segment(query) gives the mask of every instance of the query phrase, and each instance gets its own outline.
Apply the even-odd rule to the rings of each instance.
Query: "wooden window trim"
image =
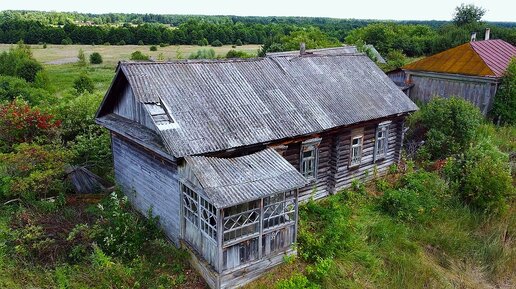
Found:
[[[360,166],[362,161],[363,153],[364,139],[364,135],[362,134],[352,134],[350,141],[349,150],[349,159],[348,168],[356,168]],[[353,160],[354,156],[353,152],[353,148],[358,146],[359,148],[359,155],[358,162],[354,163]],[[352,142],[356,139],[360,139],[360,144],[354,146]]]
[[[300,168],[300,173],[311,182],[316,181],[318,176],[319,156],[319,146],[322,139],[320,138],[312,138],[301,143],[300,156],[299,162]],[[311,173],[311,175],[306,172],[305,168],[305,164],[308,160],[313,162]],[[313,152],[313,156],[306,158],[303,156],[309,147]]]
[[[375,132],[375,141],[373,154],[373,162],[377,162],[378,161],[383,160],[386,158],[389,147],[389,133],[391,122],[392,121],[386,121],[378,124],[377,128]],[[379,133],[381,132],[384,131],[384,134],[381,139],[384,142],[382,143],[383,149],[383,153],[380,153],[380,142]]]

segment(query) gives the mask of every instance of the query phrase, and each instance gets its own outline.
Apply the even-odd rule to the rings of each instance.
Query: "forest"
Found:
[[[477,22],[456,24],[452,21],[387,21],[298,17],[257,17],[213,16],[114,14],[99,15],[72,13],[19,11],[2,11],[0,15],[0,43],[16,43],[21,40],[28,44],[74,44],[121,45],[130,44],[197,45],[230,44],[234,45],[251,44],[262,44],[270,51],[280,51],[296,49],[299,41],[307,41],[307,48],[316,48],[339,45],[343,43],[354,44],[360,39],[368,44],[376,46],[380,53],[385,54],[392,50],[399,50],[409,56],[420,56],[441,51],[467,41],[472,31],[482,31],[487,27],[491,28],[493,38],[503,39],[516,45],[516,23],[495,23]]]

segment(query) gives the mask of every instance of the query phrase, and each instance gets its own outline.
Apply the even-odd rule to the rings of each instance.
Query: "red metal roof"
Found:
[[[502,40],[498,40],[477,41],[471,42],[458,46],[409,64],[403,67],[403,69],[410,70],[469,75],[477,76],[500,77],[502,76],[511,59],[516,56],[516,47]]]
[[[483,60],[486,64],[494,73],[497,77],[501,77],[506,69],[511,59],[516,56],[516,47],[502,40],[497,39],[495,40],[480,41],[470,42],[471,46]]]

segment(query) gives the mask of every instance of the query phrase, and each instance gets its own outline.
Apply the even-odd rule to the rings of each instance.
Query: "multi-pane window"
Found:
[[[377,129],[376,134],[375,148],[374,157],[375,161],[379,159],[381,159],[385,157],[388,149],[388,132],[389,124],[387,123],[383,123],[385,124],[380,124]]]
[[[295,207],[295,198],[287,198],[286,199],[286,193],[279,193],[266,198],[264,198],[264,208],[263,225],[264,229],[271,228],[285,223],[294,221]],[[288,194],[287,195],[290,195],[290,191]]]
[[[316,179],[317,177],[318,150],[318,145],[321,139],[317,139],[312,141],[312,140],[302,144],[301,148],[300,167],[301,174],[305,177],[309,179]]]
[[[224,219],[223,223],[224,233],[224,242],[242,238],[253,235],[259,233],[259,227],[260,213],[259,202],[252,202],[243,204],[224,209]]]
[[[187,186],[183,184],[181,184],[181,188],[183,195],[183,204],[184,212],[183,210],[184,217],[185,219],[190,221],[193,225],[198,226],[198,196],[196,192],[195,192]]]
[[[206,200],[205,199],[201,197],[200,200],[201,224],[200,222],[201,230],[203,231],[209,236],[213,239],[216,240],[217,233],[216,224],[216,208]]]
[[[361,161],[362,154],[363,140],[363,136],[361,135],[359,136],[354,136],[351,141],[350,158],[350,167],[356,166],[360,165]]]

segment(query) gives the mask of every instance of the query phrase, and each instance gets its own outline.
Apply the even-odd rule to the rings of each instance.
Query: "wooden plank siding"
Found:
[[[154,131],[159,132],[151,117],[144,106],[141,102],[136,101],[133,91],[130,85],[126,85],[123,90],[119,96],[119,100],[115,104],[113,108],[113,113],[134,121]]]
[[[128,197],[135,208],[145,216],[151,208],[152,214],[160,217],[159,220],[161,226],[169,238],[179,245],[180,227],[180,198],[179,185],[177,177],[177,165],[169,160],[165,160],[141,148],[127,140],[115,134],[112,134],[112,146],[114,162],[114,168],[115,178],[122,190]]]
[[[465,99],[469,101],[479,108],[485,116],[492,106],[497,87],[496,79],[490,78],[481,79],[480,77],[458,76],[451,76],[427,73],[425,74],[416,74],[412,73],[406,73],[410,83],[415,85],[410,89],[409,96],[412,100],[424,102],[428,102],[433,98],[437,96],[447,98],[453,96],[457,96]]]

